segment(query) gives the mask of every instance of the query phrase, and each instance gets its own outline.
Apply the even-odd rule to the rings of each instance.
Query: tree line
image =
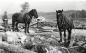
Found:
[[[79,10],[75,11],[71,12],[73,13],[69,13],[69,15],[73,18],[86,18],[86,10]]]

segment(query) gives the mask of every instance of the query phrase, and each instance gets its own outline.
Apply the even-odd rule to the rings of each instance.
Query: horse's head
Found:
[[[32,16],[35,16],[33,17],[38,18],[38,14],[36,9],[32,9],[31,12],[32,10]]]
[[[62,10],[56,10],[57,15],[58,13],[62,13],[63,12],[63,8]]]
[[[61,15],[63,11],[63,9],[61,10],[56,10],[56,15],[58,20],[59,15]]]

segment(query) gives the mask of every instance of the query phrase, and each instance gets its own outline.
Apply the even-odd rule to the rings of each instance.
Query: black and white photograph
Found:
[[[0,0],[0,53],[86,53],[86,0]]]

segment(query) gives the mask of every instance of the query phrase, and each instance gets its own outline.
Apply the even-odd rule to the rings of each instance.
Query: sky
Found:
[[[59,9],[70,10],[80,10],[85,9],[86,11],[86,1],[84,0],[0,0],[0,14],[3,14],[5,10],[6,11],[9,13],[13,13],[18,12],[21,10],[21,5],[25,3],[23,2],[29,2],[30,8],[31,9],[35,9],[33,8],[37,9],[38,12],[54,12],[54,11]]]

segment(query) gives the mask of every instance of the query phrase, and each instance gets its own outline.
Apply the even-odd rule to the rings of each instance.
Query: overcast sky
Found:
[[[30,6],[30,9],[34,8],[38,10],[40,13],[40,11],[45,12],[53,12],[57,9],[71,10],[78,10],[85,9],[86,11],[86,1],[84,0],[0,0],[0,13],[1,15],[4,11],[8,11],[8,13],[12,13],[17,12],[21,10],[21,4],[23,4],[25,2],[29,2]]]

